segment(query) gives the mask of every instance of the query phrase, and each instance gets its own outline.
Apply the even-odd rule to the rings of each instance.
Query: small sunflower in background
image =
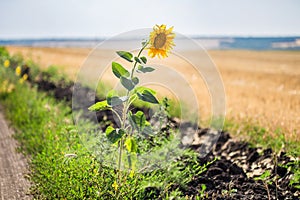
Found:
[[[21,74],[21,67],[19,66],[17,66],[15,70],[15,74],[18,76],[22,75]]]
[[[7,94],[11,93],[14,89],[15,88],[14,84],[10,83],[8,80],[4,80],[0,86],[0,95]]]
[[[148,49],[148,53],[149,57],[153,58],[156,56],[164,58],[168,56],[168,52],[176,45],[173,42],[175,35],[176,34],[171,31],[173,31],[173,27],[172,27],[168,29],[167,30],[166,25],[158,25],[154,26],[153,30],[150,34],[150,38],[149,42],[150,46]]]
[[[4,63],[4,67],[8,68],[10,65],[10,61],[9,60],[5,60]]]
[[[116,181],[112,184],[112,186],[115,190],[116,192],[118,189],[118,185]]]
[[[22,77],[22,78],[25,82],[28,78],[28,74],[24,74]]]
[[[19,79],[19,83],[22,83],[20,84],[24,83],[24,80],[25,82],[28,78],[28,76],[29,75],[25,74]]]

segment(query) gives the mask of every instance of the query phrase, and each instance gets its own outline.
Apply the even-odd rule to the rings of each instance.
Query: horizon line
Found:
[[[22,40],[106,40],[111,38],[113,37],[107,36],[57,36],[48,36],[34,37],[36,36],[28,37],[1,37],[0,35],[0,40],[2,41],[6,41],[15,40],[13,41]],[[295,38],[300,37],[300,33],[299,35],[294,34],[296,35],[186,35],[186,37],[193,39],[212,39],[231,38]],[[134,37],[123,38],[119,38],[122,39],[136,39],[138,38],[133,36]]]

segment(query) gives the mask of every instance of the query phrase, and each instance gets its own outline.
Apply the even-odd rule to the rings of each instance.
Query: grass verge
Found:
[[[36,199],[162,199],[179,198],[184,196],[182,191],[186,190],[185,185],[191,180],[193,176],[198,175],[205,170],[206,166],[199,166],[195,153],[186,152],[185,159],[174,162],[170,162],[166,169],[160,169],[145,173],[140,173],[129,175],[124,172],[120,183],[116,184],[116,170],[101,163],[87,150],[81,142],[77,127],[73,125],[71,110],[64,102],[58,102],[51,96],[45,93],[37,91],[37,87],[25,82],[19,82],[15,74],[13,66],[5,67],[0,64],[0,84],[7,80],[13,84],[13,89],[4,93],[0,98],[0,103],[4,106],[7,119],[11,122],[16,131],[15,137],[21,144],[20,150],[30,158],[30,180],[34,183],[31,192]],[[86,123],[83,128],[88,128],[92,124]],[[15,63],[16,67],[19,63]]]
[[[183,162],[172,163],[166,171],[162,170],[156,170],[147,174],[137,174],[132,177],[128,176],[124,176],[122,185],[118,188],[113,186],[116,179],[116,171],[99,163],[85,148],[81,143],[76,128],[72,125],[72,121],[69,108],[62,103],[58,103],[52,98],[43,93],[37,92],[36,88],[22,84],[18,84],[13,92],[1,99],[1,103],[4,105],[7,117],[17,129],[17,133],[15,136],[21,144],[21,151],[31,157],[31,181],[35,184],[31,192],[38,199],[136,199],[169,198],[172,196],[181,197],[180,189],[191,179],[193,175],[198,174],[205,169],[205,165],[202,169],[195,160],[194,163],[190,161],[190,166],[183,165]]]

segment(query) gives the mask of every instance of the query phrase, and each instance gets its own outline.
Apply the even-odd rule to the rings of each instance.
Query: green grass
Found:
[[[32,158],[31,163],[31,180],[36,184],[36,188],[33,188],[33,192],[37,198],[56,199],[60,198],[73,199],[71,198],[80,199],[86,197],[96,198],[100,195],[95,192],[100,191],[103,183],[100,177],[109,174],[109,171],[101,171],[100,165],[92,158],[81,144],[74,128],[70,122],[72,121],[69,115],[70,109],[62,104],[57,104],[53,99],[48,97],[44,94],[38,93],[35,88],[31,88],[25,85],[18,85],[13,93],[9,94],[2,102],[6,110],[6,116],[13,124],[17,129],[17,134],[14,136],[21,142],[21,150]],[[73,153],[77,155],[76,159],[67,159],[65,156],[66,153]],[[101,173],[97,177],[96,173]]]

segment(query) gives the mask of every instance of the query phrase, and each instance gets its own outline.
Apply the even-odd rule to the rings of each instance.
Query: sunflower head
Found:
[[[10,61],[9,60],[5,60],[4,63],[4,67],[6,67],[6,68],[10,66]]]
[[[25,73],[22,77],[22,78],[25,82],[28,78],[28,75],[26,74]]]
[[[21,67],[19,66],[17,66],[15,70],[15,74],[18,76],[20,76],[21,72]]]
[[[173,42],[175,35],[176,34],[172,32],[173,28],[173,27],[166,29],[166,25],[158,25],[154,26],[153,31],[150,33],[150,37],[149,42],[150,46],[148,49],[148,55],[153,58],[154,57],[157,55],[160,59],[160,57],[164,58],[168,56],[168,52],[172,49],[172,47],[176,45]]]

